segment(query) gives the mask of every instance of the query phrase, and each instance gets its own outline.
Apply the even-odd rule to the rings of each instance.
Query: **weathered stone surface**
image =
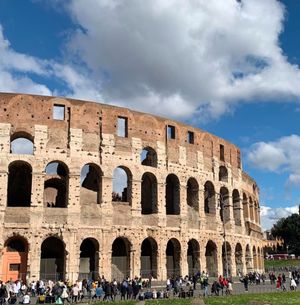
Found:
[[[225,267],[223,241],[225,227],[229,273],[234,274],[255,269],[263,270],[262,238],[259,213],[259,194],[256,182],[242,170],[239,148],[225,140],[201,130],[167,119],[108,105],[61,98],[15,94],[0,94],[0,221],[4,224],[0,229],[2,275],[7,272],[7,244],[13,239],[22,240],[26,247],[26,264],[27,280],[40,278],[42,244],[47,238],[53,236],[63,242],[64,254],[63,275],[72,280],[78,279],[79,270],[92,269],[109,278],[123,272],[131,276],[148,276],[151,270],[156,278],[162,280],[173,274],[185,275],[199,269],[216,275],[224,273]],[[33,154],[10,154],[12,141],[19,138],[27,138],[35,144]],[[112,199],[114,170],[118,167],[124,169],[128,182],[122,193]],[[118,135],[118,118],[126,119],[125,137]],[[52,118],[56,106],[64,107],[63,119],[59,120]],[[31,181],[30,203],[26,206],[26,187],[30,186],[27,180]],[[18,175],[24,164],[31,169],[30,175]],[[146,162],[141,160],[140,154],[145,148],[150,148]],[[168,126],[174,127],[174,139],[168,137],[166,133]],[[89,249],[81,250],[82,242],[90,239]],[[192,143],[188,142],[187,132],[193,132]],[[18,184],[9,187],[9,177]],[[59,163],[55,173],[50,166]],[[220,204],[225,208],[220,216]],[[13,168],[17,169],[14,177]],[[223,227],[221,215],[225,223]]]

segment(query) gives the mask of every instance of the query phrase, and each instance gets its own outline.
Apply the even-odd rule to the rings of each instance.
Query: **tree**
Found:
[[[300,255],[300,215],[298,214],[293,214],[285,218],[281,218],[281,219],[277,221],[277,223],[273,225],[271,232],[274,237],[279,237],[283,239],[284,241],[284,247],[289,246],[289,253],[294,253],[292,254]]]

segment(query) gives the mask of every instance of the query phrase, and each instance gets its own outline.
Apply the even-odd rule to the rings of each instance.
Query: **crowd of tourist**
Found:
[[[203,271],[202,273],[198,272],[192,276],[167,278],[166,286],[161,289],[151,288],[151,279],[145,281],[140,278],[131,279],[127,278],[121,281],[114,280],[109,282],[103,276],[97,280],[84,280],[73,283],[69,281],[62,281],[54,282],[50,280],[46,281],[41,280],[32,282],[27,284],[19,280],[15,281],[0,282],[0,305],[5,304],[13,304],[17,303],[26,304],[35,303],[42,304],[46,303],[67,304],[80,302],[104,301],[113,301],[117,298],[122,300],[139,299],[139,300],[152,299],[160,299],[172,297],[193,297],[198,284],[201,290],[197,295],[209,296],[229,295],[233,293],[233,281],[231,277],[226,278],[221,275],[210,283],[208,274]],[[286,273],[275,274],[272,270],[268,275],[269,282],[278,290],[286,291],[287,289],[296,290],[300,282],[300,270],[293,270]],[[240,280],[243,284],[247,293],[250,285],[264,285],[266,281],[266,277],[265,273],[251,272],[243,276],[240,274]]]

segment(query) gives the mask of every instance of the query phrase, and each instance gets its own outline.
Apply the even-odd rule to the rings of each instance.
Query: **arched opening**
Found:
[[[115,169],[113,173],[113,184],[112,201],[115,202],[124,202],[131,203],[131,191],[132,177],[131,173],[128,168],[121,166]]]
[[[167,177],[166,182],[166,214],[169,215],[179,215],[180,213],[180,185],[179,180],[177,176],[173,174],[169,174]]]
[[[7,206],[12,207],[29,207],[31,203],[31,199],[32,177],[32,169],[30,165],[26,162],[22,161],[14,161],[9,165],[8,172],[9,170],[8,177],[7,204]]]
[[[167,260],[166,263],[167,273],[167,277],[175,277],[181,275],[180,265],[181,261],[181,248],[180,243],[177,239],[173,238],[168,241],[166,251],[166,256]]]
[[[49,237],[44,240],[41,246],[40,274],[40,279],[51,280],[55,281],[60,280],[64,280],[65,272],[65,246],[62,240],[56,237]]]
[[[249,201],[250,213],[250,221],[253,222],[254,222],[254,206],[253,201],[251,197],[249,197]]]
[[[190,276],[195,274],[200,271],[200,247],[198,241],[194,239],[190,239],[188,243],[187,257],[188,265],[188,271]]]
[[[218,270],[217,250],[217,248],[216,244],[212,241],[210,239],[206,245],[205,258],[206,256],[206,264],[207,272],[209,276],[217,276]]]
[[[246,263],[246,267],[247,273],[251,272],[252,270],[252,259],[251,254],[250,247],[248,244],[246,247],[245,257]]]
[[[21,237],[12,237],[5,242],[3,251],[2,262],[2,281],[6,282],[6,281],[10,280],[15,281],[21,279],[26,282],[27,268],[28,245],[26,240]]]
[[[153,278],[157,278],[157,253],[158,249],[156,241],[152,238],[150,237],[143,240],[141,247],[141,269],[140,276],[143,278],[149,278],[150,274]]]
[[[79,278],[82,279],[98,279],[99,275],[99,245],[98,241],[92,238],[87,238],[82,241],[80,248],[80,255],[79,274]]]
[[[227,275],[230,276],[232,275],[232,269],[231,271],[232,265],[232,252],[230,244],[227,242],[226,241],[226,245],[225,242],[224,242],[222,246],[222,258],[223,272],[223,276],[224,274],[227,278]],[[228,270],[228,275],[227,273]]]
[[[125,277],[130,276],[130,254],[131,246],[128,240],[129,239],[119,237],[114,240],[114,241],[112,245],[112,260],[111,271],[112,279],[115,279],[120,281],[124,279]]]
[[[67,166],[63,163],[58,161],[54,161],[49,163],[46,167],[45,171],[44,194],[44,206],[47,207],[59,208],[63,208],[67,207],[68,203],[68,196],[69,178],[69,174]]]
[[[157,167],[157,156],[156,152],[153,148],[149,147],[147,147],[143,149],[140,155],[141,163],[142,165],[146,166]]]
[[[226,182],[228,182],[228,172],[226,167],[224,166],[220,166],[219,169],[219,181]]]
[[[243,194],[243,213],[244,219],[246,222],[249,218],[249,208],[247,195],[244,192]]]
[[[204,210],[206,214],[214,214],[216,213],[216,209],[215,192],[214,185],[209,181],[207,181],[204,186]]]
[[[257,271],[258,267],[257,260],[257,255],[256,248],[257,247],[253,246],[253,251],[252,249],[253,257],[253,265],[254,271]]]
[[[243,272],[243,254],[242,247],[240,243],[237,243],[235,249],[235,260],[237,276],[241,275]]]
[[[199,211],[199,186],[197,181],[193,178],[189,178],[188,182],[187,183],[187,203],[189,207],[196,211]]]
[[[226,223],[230,220],[230,209],[229,196],[229,192],[227,188],[223,187],[221,187],[220,192],[220,217],[223,222]]]
[[[80,180],[81,184],[80,193],[80,200],[81,204],[100,204],[102,195],[101,193],[102,189],[102,173],[100,169],[97,165],[93,164],[88,164],[84,165],[81,171]]]
[[[234,189],[232,193],[233,205],[233,210],[235,225],[240,226],[241,226],[241,207],[239,191],[236,189]]]
[[[33,138],[30,134],[23,132],[18,132],[11,136],[10,151],[13,154],[26,154],[33,155],[34,153],[34,147]]]
[[[150,214],[157,213],[157,181],[155,176],[151,173],[144,173],[142,177],[142,194],[141,198],[142,214]]]

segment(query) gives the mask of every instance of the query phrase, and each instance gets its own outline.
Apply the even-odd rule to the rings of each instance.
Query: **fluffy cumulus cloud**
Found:
[[[296,135],[292,135],[290,136],[282,137],[276,141],[270,142],[260,142],[256,143],[250,147],[247,157],[251,165],[258,168],[269,171],[274,172],[280,173],[284,172],[288,172],[289,174],[287,185],[300,185],[300,153],[299,155],[300,147],[300,136]]]
[[[108,0],[70,0],[67,10],[81,28],[73,34],[68,45],[68,50],[81,58],[90,70],[94,78],[100,80],[104,100],[146,111],[155,112],[175,117],[217,117],[233,109],[237,103],[250,101],[288,98],[298,100],[300,96],[300,72],[297,66],[290,64],[284,55],[279,42],[279,36],[282,31],[285,12],[284,6],[277,0],[249,0],[245,1],[229,0],[194,1],[166,0],[142,1]]]
[[[261,206],[261,223],[264,230],[267,230],[272,228],[273,224],[275,224],[279,219],[287,217],[292,214],[294,213],[298,213],[299,209],[298,205],[295,205],[297,206],[293,206],[284,208],[273,208],[266,206]]]
[[[184,119],[201,119],[218,117],[234,108],[238,103],[256,100],[280,100],[284,99],[300,101],[300,72],[298,67],[289,63],[280,46],[279,37],[283,30],[285,8],[279,0],[209,0],[189,0],[185,1],[177,0],[130,1],[120,0],[74,0],[65,1],[58,0],[50,2],[60,7],[64,6],[65,12],[70,15],[77,29],[70,33],[70,37],[64,48],[64,63],[48,61],[15,52],[0,30],[0,90],[66,95],[113,103],[148,112]],[[46,78],[56,78],[65,85],[65,89],[49,89],[45,83],[29,76],[33,74]]]

